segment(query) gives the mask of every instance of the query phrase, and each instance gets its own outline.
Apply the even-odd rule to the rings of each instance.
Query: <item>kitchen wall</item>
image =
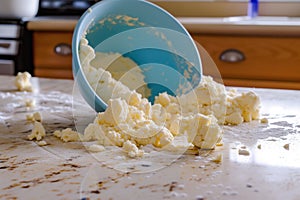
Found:
[[[212,1],[206,0],[151,0],[151,1],[167,10],[176,16],[193,17],[215,17],[238,16],[248,15],[247,14],[248,1],[242,0],[229,1],[223,0],[216,0]],[[259,0],[259,15],[266,16],[283,16],[300,17],[300,0]]]

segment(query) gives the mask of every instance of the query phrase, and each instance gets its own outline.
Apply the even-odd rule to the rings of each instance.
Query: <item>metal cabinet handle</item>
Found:
[[[68,56],[72,54],[72,50],[71,45],[64,43],[61,43],[57,44],[54,48],[54,52],[58,55],[64,56]]]
[[[246,58],[243,52],[239,50],[235,49],[228,49],[226,50],[221,53],[219,58],[220,60],[225,62],[236,63],[244,61]]]
[[[0,48],[2,48],[9,49],[11,45],[10,43],[0,43]]]

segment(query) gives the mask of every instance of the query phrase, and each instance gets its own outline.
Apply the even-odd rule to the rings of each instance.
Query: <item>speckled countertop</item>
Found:
[[[211,152],[200,152],[199,156],[191,152],[172,158],[159,155],[149,160],[138,159],[134,160],[129,159],[116,148],[110,148],[103,152],[97,153],[87,153],[86,143],[63,143],[51,135],[54,130],[70,127],[80,130],[87,122],[92,120],[94,113],[79,96],[78,91],[71,80],[33,79],[35,93],[16,92],[13,82],[14,77],[0,76],[0,199],[149,199],[217,199],[224,200],[283,199],[296,200],[300,199],[299,187],[300,183],[300,112],[300,91],[260,89],[252,89],[261,97],[262,105],[262,116],[268,118],[269,122],[264,124],[257,121],[236,126],[224,126],[224,145]],[[32,124],[26,121],[26,114],[37,111],[42,114],[43,122],[47,132],[46,140],[49,145],[42,147],[38,146],[36,142],[26,140],[32,128]],[[26,99],[35,99],[36,107],[26,108],[25,103]],[[216,163],[211,161],[215,156],[220,154],[224,157],[222,163]],[[246,148],[250,155],[240,155],[237,150],[242,147]]]

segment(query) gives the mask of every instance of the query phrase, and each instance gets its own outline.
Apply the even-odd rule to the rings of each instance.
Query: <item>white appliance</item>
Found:
[[[29,17],[33,17],[37,14],[39,6],[39,0],[0,0],[0,17],[3,18],[18,18]]]
[[[8,19],[0,18],[0,75],[15,75],[19,71],[27,71],[32,72],[31,55],[31,51],[26,50],[31,43],[31,38],[28,31],[25,30],[25,22],[20,19]]]

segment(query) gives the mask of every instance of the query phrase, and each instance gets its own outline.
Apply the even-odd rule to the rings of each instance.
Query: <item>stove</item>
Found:
[[[22,19],[6,19],[0,18],[0,75],[16,75],[20,71],[28,71],[30,74],[33,71],[32,66],[31,39],[30,32],[26,31],[25,27],[26,25],[26,20]]]
[[[66,16],[64,15],[78,16],[82,15],[84,11],[97,2],[102,1],[100,0],[40,0],[39,3],[39,10],[37,15],[40,16],[50,16],[55,15]]]

